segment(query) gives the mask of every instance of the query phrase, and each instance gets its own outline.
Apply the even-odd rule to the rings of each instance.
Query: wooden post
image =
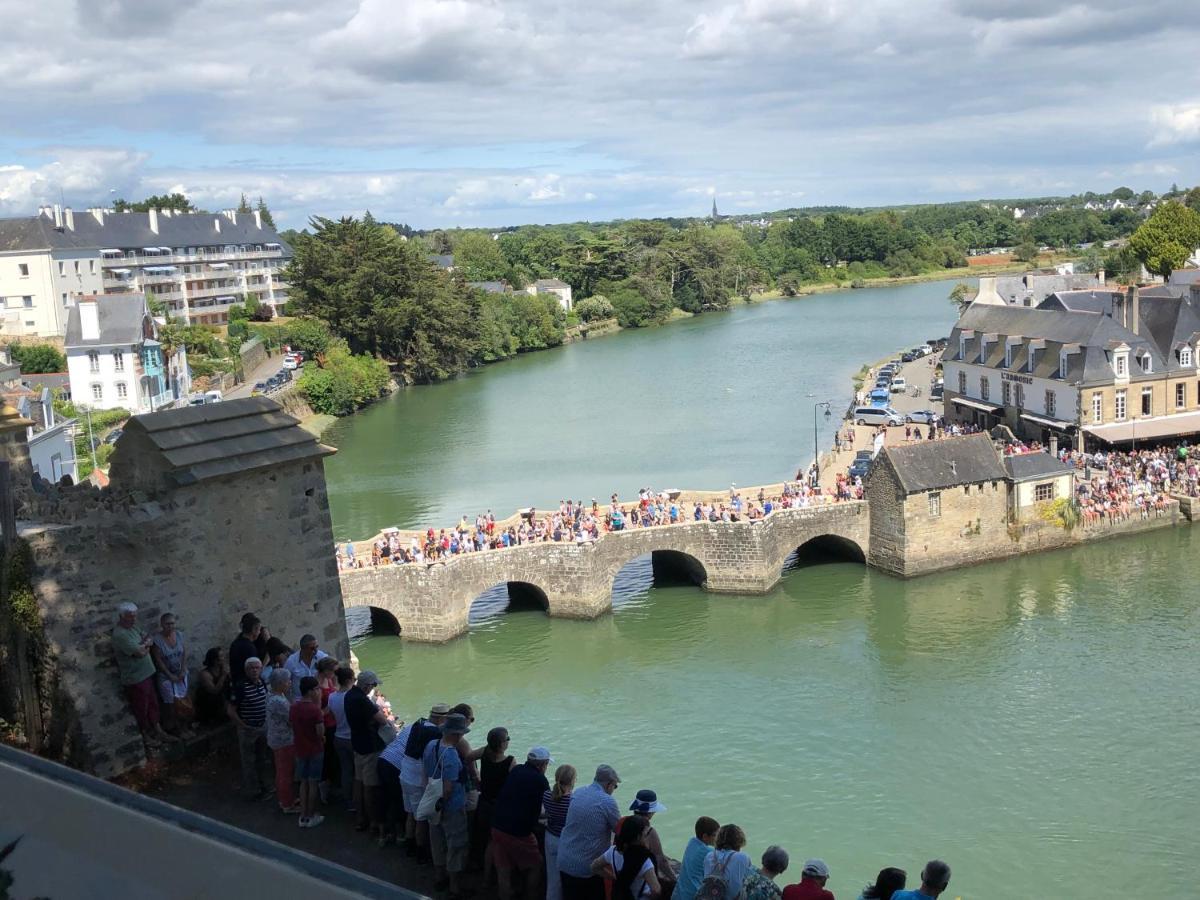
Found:
[[[17,673],[17,700],[23,714],[25,734],[31,751],[36,753],[40,751],[42,743],[42,727],[41,702],[31,664],[27,636],[21,628],[14,628],[14,651]],[[3,564],[0,570],[0,596],[7,597],[12,587],[8,577],[10,564],[17,540],[14,496],[12,482],[11,463],[7,460],[0,460],[0,539],[3,543]]]

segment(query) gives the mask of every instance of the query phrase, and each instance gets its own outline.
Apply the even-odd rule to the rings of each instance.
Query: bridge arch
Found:
[[[806,540],[785,558],[782,568],[783,572],[831,562],[852,562],[865,564],[867,555],[863,547],[854,539],[838,534],[829,533],[816,535]]]
[[[371,635],[382,635],[401,636],[401,627],[399,621],[391,611],[377,606],[368,606]]]
[[[524,611],[549,612],[549,598],[546,591],[537,585],[527,581],[507,580],[495,584],[478,593],[468,601],[468,621],[470,622],[504,613]]]

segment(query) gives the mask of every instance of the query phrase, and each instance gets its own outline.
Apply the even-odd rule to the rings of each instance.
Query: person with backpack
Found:
[[[421,718],[404,728],[396,737],[395,743],[404,748],[400,760],[400,784],[406,816],[405,837],[408,852],[420,862],[430,862],[428,821],[417,821],[416,812],[425,788],[426,780],[422,759],[424,751],[430,742],[441,738],[441,727],[449,713],[449,706],[444,703],[434,703],[427,718]]]
[[[617,900],[652,900],[661,896],[662,890],[656,874],[656,859],[646,844],[646,837],[649,830],[649,820],[639,815],[632,815],[623,819],[614,844],[592,863],[591,870],[593,875],[612,882],[611,898]]]
[[[437,891],[449,889],[450,900],[466,897],[460,880],[465,867],[469,839],[467,815],[466,783],[469,778],[458,748],[463,738],[470,730],[466,717],[460,714],[450,714],[441,728],[441,735],[438,741],[430,743],[423,754],[423,768],[429,782],[426,793],[437,784],[437,799],[430,820],[430,843],[437,879],[434,886]]]
[[[735,824],[726,824],[718,831],[715,848],[704,860],[704,877],[696,894],[697,900],[736,900],[741,893],[744,881],[752,866],[752,860],[742,849],[746,843],[746,837],[743,830]]]

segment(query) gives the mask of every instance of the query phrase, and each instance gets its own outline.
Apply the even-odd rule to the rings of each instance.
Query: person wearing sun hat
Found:
[[[633,814],[643,816],[651,822],[644,837],[645,844],[655,857],[657,874],[665,895],[670,896],[666,883],[669,882],[673,888],[676,877],[662,846],[661,840],[652,822],[654,814],[667,811],[667,806],[660,802],[655,791],[651,789],[643,789],[638,791],[628,810]]]
[[[449,888],[451,898],[463,896],[461,877],[464,870],[469,840],[465,784],[468,774],[459,752],[462,737],[470,731],[467,718],[458,712],[447,715],[441,726],[442,738],[429,743],[423,753],[423,764],[426,777],[442,781],[442,794],[437,806],[439,815],[429,823],[430,847],[437,876],[434,889],[441,890]]]

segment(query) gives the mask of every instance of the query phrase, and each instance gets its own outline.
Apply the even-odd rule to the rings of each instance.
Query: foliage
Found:
[[[260,213],[260,217],[264,225],[271,228],[275,228],[275,223],[272,214],[261,196],[257,200],[256,210]]]
[[[321,322],[315,319],[307,318],[298,318],[282,327],[282,334],[283,342],[295,349],[304,351],[310,358],[325,353],[331,342],[332,336],[328,328]]]
[[[1180,268],[1200,245],[1200,213],[1177,202],[1170,201],[1161,204],[1130,238],[1129,247],[1134,256],[1153,274],[1168,278],[1173,270]]]
[[[200,212],[182,192],[160,195],[153,195],[140,201],[130,202],[120,198],[114,202],[113,207],[116,212],[123,212],[127,210],[134,212],[147,212],[151,209],[170,209],[184,212],[193,211]]]
[[[616,314],[613,305],[604,295],[596,294],[575,304],[573,310],[582,322],[587,322],[612,318]]]
[[[1052,523],[1069,532],[1078,524],[1080,519],[1078,506],[1071,498],[1063,497],[1054,500],[1040,503],[1037,508],[1037,514],[1041,520]]]
[[[1018,261],[1027,262],[1034,262],[1038,259],[1039,252],[1037,244],[1029,239],[1025,239],[1014,249],[1014,256]]]
[[[387,365],[380,360],[369,356],[352,354],[344,341],[336,341],[329,346],[320,365],[311,361],[304,365],[299,382],[299,389],[315,413],[330,415],[347,415],[378,398],[386,391],[390,380]]]
[[[963,313],[969,304],[968,298],[971,292],[971,286],[964,282],[959,282],[953,287],[949,293],[948,298],[956,307],[960,315]]]
[[[19,366],[23,374],[60,373],[65,371],[66,362],[65,356],[54,346],[47,344],[9,344],[9,350],[10,358]]]
[[[90,441],[94,440],[96,444],[95,453],[98,466],[105,470],[115,446],[102,442],[105,435],[114,428],[123,424],[131,415],[130,411],[123,409],[93,410],[90,414],[90,436],[88,414],[85,409],[78,408],[72,403],[56,396],[52,402],[57,417],[76,419],[80,427],[74,439],[74,451],[79,481],[85,479],[92,472],[92,457],[93,451]]]

